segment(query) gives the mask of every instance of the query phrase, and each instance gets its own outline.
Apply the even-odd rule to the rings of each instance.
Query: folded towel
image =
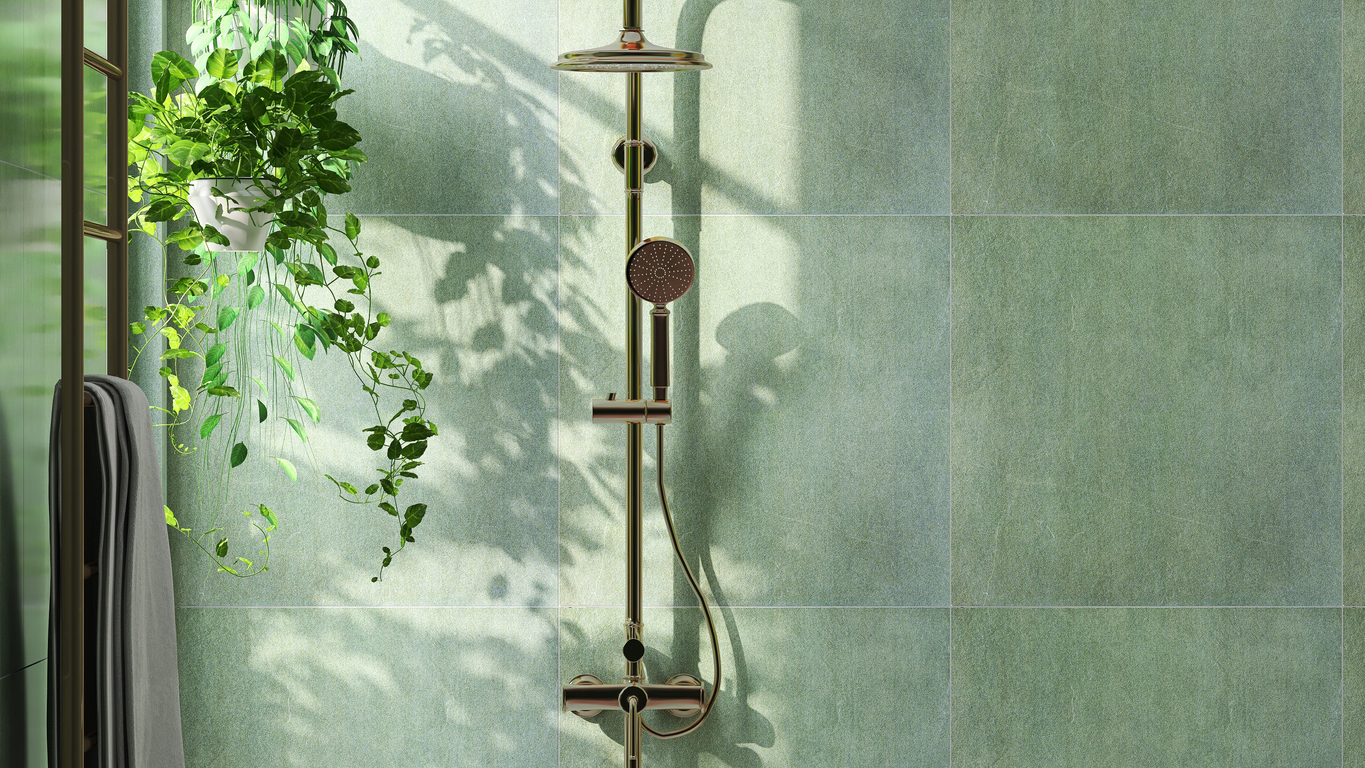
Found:
[[[174,597],[167,526],[148,404],[143,392],[129,381],[111,376],[86,376],[85,387],[95,404],[86,414],[86,485],[87,525],[99,525],[98,552],[87,552],[87,558],[98,560],[97,607],[85,620],[96,623],[95,669],[86,669],[86,675],[95,677],[99,700],[93,708],[99,723],[86,723],[98,727],[99,768],[184,768],[177,665]],[[57,491],[60,476],[58,436],[60,383],[53,420],[50,498],[55,546],[58,516]],[[55,644],[57,611],[53,607],[51,644]],[[55,667],[48,694],[55,697]]]

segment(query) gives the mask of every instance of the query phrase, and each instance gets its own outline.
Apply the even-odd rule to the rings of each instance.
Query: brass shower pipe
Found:
[[[720,661],[715,630],[705,598],[680,550],[663,483],[663,427],[673,419],[668,395],[669,377],[668,311],[664,305],[678,299],[692,285],[694,269],[691,257],[680,244],[666,238],[642,239],[642,199],[645,174],[657,151],[643,137],[641,74],[710,69],[701,53],[666,48],[649,43],[641,28],[641,0],[624,0],[622,28],[617,40],[606,46],[562,54],[554,69],[626,74],[626,134],[612,152],[624,175],[626,212],[626,398],[618,401],[615,393],[591,403],[594,422],[624,424],[627,431],[626,462],[626,565],[624,675],[621,684],[605,684],[593,675],[579,675],[563,688],[563,709],[590,718],[605,709],[620,709],[626,719],[624,736],[625,768],[640,768],[642,733],[666,739],[693,732],[709,715],[720,681]],[[665,519],[681,569],[698,598],[710,632],[716,681],[708,697],[700,680],[689,674],[674,675],[664,684],[649,684],[643,670],[642,551],[643,430],[646,424],[655,424],[658,443],[658,489]],[[642,332],[644,299],[655,305],[651,315],[651,399],[642,396]],[[678,717],[698,716],[692,723],[673,731],[658,731],[643,722],[643,711],[665,709]]]

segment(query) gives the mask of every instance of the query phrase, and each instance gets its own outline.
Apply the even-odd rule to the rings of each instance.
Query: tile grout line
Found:
[[[840,610],[1103,610],[1107,609],[1196,610],[1218,609],[1237,610],[1363,610],[1365,606],[1332,604],[1328,605],[1049,605],[1009,605],[1005,604],[977,605],[953,604],[879,605],[718,604],[712,603],[719,607],[747,610]],[[305,609],[333,610],[338,609],[428,609],[435,608],[480,610],[495,609],[524,611],[548,608],[543,604],[339,604],[177,604],[175,609],[239,609],[243,608],[300,610]],[[576,604],[572,605],[558,605],[555,609],[620,609],[622,604]],[[695,609],[697,604],[644,604],[648,609]]]
[[[1335,218],[1364,216],[1365,213],[1281,213],[1266,212],[1234,213],[956,213],[951,212],[907,212],[885,213],[820,212],[816,213],[772,212],[692,213],[644,213],[644,219],[727,218],[997,218]],[[529,218],[597,218],[601,219],[624,218],[624,214],[606,213],[566,213],[562,212],[513,214],[506,212],[446,213],[377,212],[361,213],[349,212],[360,218],[505,218],[514,215]],[[345,211],[338,211],[334,216],[344,215]]]

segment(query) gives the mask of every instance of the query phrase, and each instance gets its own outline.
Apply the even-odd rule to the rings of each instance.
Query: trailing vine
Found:
[[[239,48],[218,47],[197,53],[198,65],[169,50],[156,54],[152,63],[154,95],[133,94],[130,110],[131,199],[145,203],[131,218],[132,226],[158,241],[169,266],[173,247],[188,274],[167,280],[166,302],[144,308],[144,320],[132,324],[136,366],[154,338],[167,342],[159,370],[171,396],[164,423],[179,454],[195,453],[194,440],[176,437],[186,427],[206,444],[225,423],[228,448],[220,462],[226,481],[216,488],[219,504],[226,499],[232,471],[249,460],[250,449],[239,431],[255,399],[257,425],[269,419],[271,392],[265,379],[283,375],[288,396],[271,399],[276,414],[307,447],[307,421],[321,422],[322,410],[302,386],[303,361],[335,348],[344,355],[374,413],[373,424],[363,429],[369,448],[384,455],[370,482],[355,483],[325,475],[345,502],[374,505],[399,520],[396,546],[384,546],[376,582],[414,535],[428,508],[419,502],[400,509],[399,496],[404,480],[413,479],[437,426],[426,417],[425,391],[433,378],[412,353],[380,347],[378,340],[390,317],[373,309],[372,281],[381,274],[379,258],[360,251],[361,220],[347,213],[342,227],[331,226],[322,193],[347,193],[353,164],[365,161],[358,132],[338,119],[334,103],[352,91],[339,89],[338,72],[347,52],[355,52],[354,25],[336,0],[307,0],[299,6],[324,12],[316,29],[297,18],[282,22],[287,3],[273,3],[273,19],[235,0],[216,0],[201,7],[209,16],[186,33],[193,50],[226,40]],[[250,176],[266,197],[247,210],[275,216],[264,253],[219,252],[209,244],[227,245],[227,238],[212,226],[195,221],[187,199],[191,180]],[[218,524],[197,534],[166,508],[167,523],[188,537],[226,573],[245,578],[268,570],[270,534],[280,525],[276,512],[264,503],[242,511],[265,521],[251,523],[262,538],[261,560],[229,554],[233,546]],[[269,360],[251,353],[242,329],[252,318],[272,327]],[[285,456],[268,457],[294,481],[298,470]],[[331,244],[332,234],[345,239],[344,254]],[[178,223],[176,231],[161,236],[158,225]],[[289,30],[285,38],[270,36],[271,28]],[[394,394],[402,403],[384,407]],[[262,361],[270,373],[254,368]]]

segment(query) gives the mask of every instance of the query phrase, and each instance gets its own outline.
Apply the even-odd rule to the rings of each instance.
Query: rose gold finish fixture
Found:
[[[667,48],[648,42],[641,28],[640,0],[624,0],[622,28],[616,41],[606,46],[562,54],[553,66],[557,70],[626,73],[626,135],[613,146],[612,161],[624,172],[626,248],[626,398],[618,400],[615,393],[591,403],[593,422],[624,424],[627,430],[625,513],[626,562],[624,672],[621,684],[606,684],[592,675],[579,675],[562,688],[562,708],[587,718],[609,709],[620,709],[626,718],[623,741],[626,768],[640,768],[642,733],[672,739],[694,731],[709,717],[721,679],[721,663],[715,625],[706,600],[680,548],[663,482],[663,427],[672,421],[672,407],[666,395],[670,384],[667,304],[684,296],[696,278],[693,258],[681,244],[662,236],[641,240],[644,174],[659,156],[656,148],[642,137],[642,73],[702,70],[712,67],[700,53]],[[654,424],[658,449],[656,476],[661,507],[679,567],[698,598],[710,637],[715,681],[709,692],[698,678],[685,674],[675,675],[662,685],[647,682],[643,660],[646,650],[642,637],[643,428]],[[651,313],[651,400],[642,395],[642,302],[655,305]],[[642,712],[661,709],[695,720],[677,730],[659,731],[643,721]]]

